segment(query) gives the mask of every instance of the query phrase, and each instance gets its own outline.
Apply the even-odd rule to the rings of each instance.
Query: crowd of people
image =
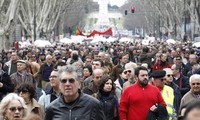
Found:
[[[93,44],[89,43],[64,45],[65,44],[57,44],[53,47],[39,48],[33,46],[17,49],[13,48],[7,51],[2,50],[0,57],[0,120],[52,120],[57,119],[62,120],[66,119],[73,120],[178,120],[189,120],[200,119],[200,53],[198,49],[192,46],[191,42],[186,41],[173,44],[169,44],[165,41],[156,41],[147,45],[143,45],[140,39],[133,42],[125,42],[121,43],[117,41],[113,42],[101,42]]]

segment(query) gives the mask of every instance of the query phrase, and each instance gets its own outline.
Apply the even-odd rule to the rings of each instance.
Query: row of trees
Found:
[[[5,47],[1,47],[1,49],[9,48],[8,47],[10,42],[11,43],[12,43],[14,30],[15,31],[16,24],[21,24],[26,33],[27,34],[32,36],[33,39],[35,33],[37,37],[41,32],[42,32],[47,34],[52,32],[55,28],[56,26],[62,29],[66,25],[70,27],[76,25],[81,22],[83,18],[85,13],[85,6],[89,4],[93,0],[38,0],[1,0],[0,3],[0,45]]]
[[[147,33],[153,33],[159,35],[161,34],[158,32],[171,32],[174,38],[180,38],[184,35],[182,34],[187,34],[192,38],[194,34],[198,34],[200,31],[200,1],[198,0],[128,0],[126,4],[122,6],[121,10],[124,14],[124,10],[128,10],[126,9],[129,8],[135,7],[136,9],[134,14],[128,14],[125,18],[125,24],[126,28],[130,29],[134,29],[136,27],[142,27],[146,29]]]

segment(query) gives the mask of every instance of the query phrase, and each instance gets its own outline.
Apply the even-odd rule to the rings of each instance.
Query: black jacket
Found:
[[[173,82],[170,84],[167,85],[171,87],[174,89],[174,107],[176,111],[177,116],[178,115],[178,111],[179,111],[180,104],[182,97],[179,86]]]
[[[81,92],[78,93],[80,93],[80,97],[71,106],[69,104],[65,103],[63,99],[63,95],[62,95],[51,103],[50,104],[47,108],[46,111],[45,120],[105,120],[105,117],[101,106],[99,101],[91,96],[88,95]]]
[[[153,113],[150,109],[147,115],[147,120],[168,120],[168,113],[165,106],[164,108],[163,106],[159,104],[157,107],[156,111],[154,112]]]
[[[97,94],[97,98],[100,102],[103,108],[104,113],[106,117],[106,119],[104,120],[118,120],[118,101],[116,96],[111,93],[106,95],[99,91]]]
[[[173,78],[174,83],[175,83],[179,86],[181,93],[182,97],[183,96],[190,90],[189,79],[188,77],[182,75],[176,80],[177,79]]]
[[[146,52],[141,53],[139,57],[140,57],[140,62],[142,63],[146,63],[151,66],[152,66],[152,59],[155,55],[157,52],[157,50],[154,50],[154,51],[150,53],[146,53]]]
[[[8,93],[13,92],[14,87],[13,84],[12,84],[9,76],[6,72],[2,71],[1,70],[0,81],[2,84],[3,82],[3,86],[4,87],[0,88],[0,100]]]

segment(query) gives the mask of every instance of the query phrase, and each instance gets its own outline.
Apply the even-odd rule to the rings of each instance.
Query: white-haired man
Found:
[[[183,107],[184,108],[188,103],[190,103],[195,100],[200,100],[200,76],[199,74],[195,74],[191,76],[189,80],[190,87],[191,87],[190,91],[186,93],[183,97],[181,101],[180,108],[181,111]]]
[[[39,75],[39,79],[41,82],[41,86],[40,85],[37,87],[41,87],[42,86],[43,89],[45,89],[46,83],[49,82],[49,77],[54,67],[53,62],[53,57],[51,55],[47,55],[46,58],[46,62],[41,65],[38,75]]]
[[[62,94],[55,100],[51,103],[49,105],[46,109],[46,113],[45,118],[44,120],[81,120],[79,119],[86,120],[105,120],[105,116],[103,112],[103,110],[99,101],[91,96],[88,95],[82,92],[81,93],[80,86],[81,88],[79,81],[77,80],[78,76],[76,71],[72,65],[66,65],[68,66],[63,66],[58,72],[58,78],[60,82],[59,87],[60,85],[60,90]]]

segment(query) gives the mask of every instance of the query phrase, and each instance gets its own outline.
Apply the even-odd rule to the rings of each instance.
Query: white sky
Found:
[[[119,6],[119,7],[123,5],[126,0],[108,0],[111,5],[115,5]],[[97,0],[92,0],[95,1],[99,1]]]
[[[120,7],[121,6],[124,4],[125,0],[109,0],[110,4],[112,5],[116,5]]]

